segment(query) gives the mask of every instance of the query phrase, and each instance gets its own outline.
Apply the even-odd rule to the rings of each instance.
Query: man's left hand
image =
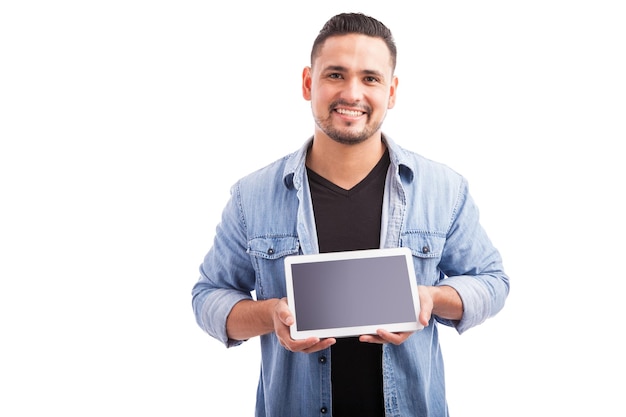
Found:
[[[382,329],[378,329],[375,335],[363,335],[359,337],[359,341],[367,343],[377,343],[382,344],[391,343],[395,345],[401,345],[413,332],[403,332],[393,333]],[[433,308],[433,298],[429,287],[419,286],[418,291],[420,302],[420,308],[419,321],[423,326],[427,326],[430,320]]]

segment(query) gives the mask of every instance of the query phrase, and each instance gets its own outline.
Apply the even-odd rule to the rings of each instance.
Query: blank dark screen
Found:
[[[384,257],[292,264],[293,287],[295,300],[295,310],[298,330],[302,331],[326,328],[334,328],[416,321],[416,319],[405,256]]]

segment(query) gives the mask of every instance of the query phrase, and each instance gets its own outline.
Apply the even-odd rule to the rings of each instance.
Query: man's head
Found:
[[[384,41],[388,48],[390,53],[392,70],[395,71],[397,52],[396,46],[391,31],[381,22],[373,18],[360,13],[343,13],[335,16],[328,20],[319,33],[313,44],[311,55],[311,65],[312,67],[320,49],[326,40],[330,37],[351,34],[359,34],[379,38]]]
[[[379,21],[361,14],[341,14],[334,17],[327,22],[314,42],[311,57],[311,66],[303,69],[303,97],[310,101],[315,122],[315,137],[327,137],[338,143],[349,145],[356,145],[371,139],[380,138],[382,124],[388,110],[395,105],[396,90],[398,81],[394,74],[396,59],[396,48],[390,31]]]

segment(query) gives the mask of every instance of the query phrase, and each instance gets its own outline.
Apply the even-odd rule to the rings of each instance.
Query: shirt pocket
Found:
[[[286,256],[299,254],[300,248],[299,239],[295,236],[290,236],[280,235],[278,236],[268,236],[253,238],[248,243],[248,252],[255,270],[256,280],[256,284],[255,288],[257,299],[281,298],[286,296],[285,272],[284,267],[284,259]]]
[[[401,238],[401,246],[408,247],[411,251],[413,258],[416,278],[419,285],[435,285],[441,278],[439,267],[440,262],[446,240],[444,236],[436,233],[420,232],[405,232]]]

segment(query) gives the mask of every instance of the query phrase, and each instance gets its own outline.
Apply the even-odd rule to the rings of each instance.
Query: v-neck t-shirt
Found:
[[[389,165],[389,155],[386,151],[381,159],[365,178],[349,190],[344,189],[325,179],[311,170],[307,169],[312,199],[320,253],[379,248],[383,195],[387,170]],[[337,338],[337,343],[331,347],[332,417],[359,415],[361,417],[384,417],[384,406],[382,376],[382,346],[378,344],[361,343],[356,337]]]

